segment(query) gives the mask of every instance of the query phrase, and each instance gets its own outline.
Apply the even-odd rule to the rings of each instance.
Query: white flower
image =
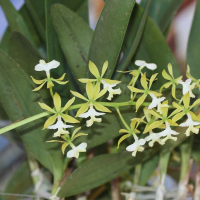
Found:
[[[177,137],[173,137],[170,135],[178,135],[179,133],[175,131],[170,128],[170,125],[167,121],[166,125],[166,129],[163,131],[157,134],[160,134],[158,135],[165,137],[163,140],[163,144],[164,142],[165,144],[166,140],[171,139],[175,141],[177,140]]]
[[[147,63],[144,61],[140,60],[136,60],[135,63],[135,65],[140,66],[142,68],[146,67],[151,70],[155,70],[157,67],[157,65],[153,63]]]
[[[181,80],[178,81],[178,83],[182,84],[183,88],[182,91],[183,95],[187,94],[189,92],[190,97],[195,98],[195,96],[192,92],[192,91],[194,88],[196,83],[194,83],[191,85],[190,85],[192,81],[190,77],[189,79],[188,79],[184,82]]]
[[[72,147],[72,150],[68,151],[67,153],[67,157],[70,158],[74,157],[78,158],[79,156],[79,152],[86,152],[87,143],[84,142],[80,144],[76,147],[72,144],[69,145]]]
[[[132,157],[133,155],[135,158],[137,151],[143,151],[144,149],[145,148],[141,146],[144,145],[146,141],[144,140],[146,139],[139,139],[139,141],[137,137],[135,137],[135,142],[132,144],[126,147],[126,150],[130,152],[134,152],[132,153]]]
[[[186,122],[180,124],[179,126],[184,127],[188,127],[188,129],[187,129],[185,134],[187,135],[185,136],[189,136],[190,134],[190,132],[192,132],[196,134],[198,134],[199,130],[200,129],[193,127],[196,125],[200,125],[200,122],[194,122],[192,119],[190,114],[186,115],[188,116],[188,120],[187,118]]]
[[[151,98],[152,96],[152,101],[150,105],[149,104],[148,109],[151,109],[157,107],[157,113],[158,111],[161,115],[162,113],[162,109],[161,111],[162,106],[161,102],[166,98],[164,97],[158,98],[152,93],[150,93]],[[165,106],[169,106],[167,105],[165,104]]]
[[[46,71],[46,74],[49,75],[50,68],[51,69],[57,68],[60,64],[60,62],[53,60],[51,62],[47,63],[43,60],[41,60],[40,59],[39,64],[36,65],[35,68],[36,71]]]
[[[55,133],[54,133],[53,137],[60,137],[62,133],[63,134],[69,134],[69,132],[62,129],[64,128],[68,128],[75,127],[71,125],[67,125],[62,122],[60,115],[59,115],[57,119],[57,123],[48,127],[48,129],[57,129],[59,130]]]
[[[109,84],[107,83],[103,80],[101,80],[101,82],[103,85],[104,89],[108,87],[109,97],[108,95],[107,99],[110,100],[112,99],[114,94],[121,94],[121,89],[120,88],[116,89],[113,89],[113,87],[115,87],[119,82],[113,84]]]
[[[91,117],[91,119],[86,121],[87,125],[85,126],[89,127],[93,125],[92,124],[96,121],[96,122],[100,122],[103,120],[100,118],[95,118],[95,116],[100,116],[105,114],[107,113],[103,113],[95,111],[94,107],[93,109],[93,104],[90,104],[90,107],[88,111],[78,116],[78,117],[85,118]]]
[[[145,138],[146,141],[150,141],[149,144],[150,147],[153,147],[154,143],[157,142],[162,145],[165,143],[159,138],[162,137],[161,135],[157,133],[153,133],[152,130],[149,132],[151,134]]]
[[[136,193],[134,192],[130,192],[132,193],[120,193],[126,197],[126,200],[135,200],[136,196]]]

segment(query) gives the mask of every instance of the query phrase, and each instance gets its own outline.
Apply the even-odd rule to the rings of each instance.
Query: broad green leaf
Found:
[[[42,109],[39,107],[38,102],[43,102],[40,95],[36,92],[31,92],[34,87],[30,79],[17,63],[8,56],[2,51],[0,51],[0,96],[1,102],[7,113],[10,119],[14,122],[18,120],[27,116],[32,116],[42,112]],[[62,154],[58,145],[51,143],[46,143],[46,141],[50,140],[51,134],[46,130],[42,131],[42,127],[46,119],[40,119],[20,127],[17,130],[23,140],[24,144],[27,148],[34,156],[37,160],[53,173],[56,177],[61,176],[63,168],[63,163]]]
[[[168,26],[169,26],[172,19],[179,7],[180,7],[184,0],[161,0],[163,1],[157,0],[153,0],[151,3],[149,11],[149,15],[152,19],[155,24],[159,27],[162,33],[165,33],[167,30]],[[147,0],[142,0],[141,5],[144,8],[143,6],[144,4]]]
[[[5,32],[2,38],[1,37],[0,45],[0,49],[4,50],[3,51],[7,53],[8,51],[8,44],[10,36],[11,31],[9,27],[8,27]]]
[[[55,29],[62,49],[69,65],[71,71],[75,79],[83,78],[84,76],[87,65],[88,55],[92,37],[93,33],[91,29],[89,27],[84,20],[81,19],[78,15],[68,8],[60,4],[55,4],[52,8],[51,10],[52,14],[52,21]],[[83,84],[78,83],[82,88]]]
[[[10,1],[0,0],[0,5],[1,5],[7,20],[12,31],[18,31],[25,35],[29,40],[32,44],[34,44],[33,39],[26,25],[26,24],[23,19],[19,12],[16,10]]]
[[[90,46],[89,60],[95,63],[100,72],[104,62],[108,59],[108,69],[104,77],[107,78],[111,78],[117,62],[120,52],[125,35],[128,25],[129,20],[134,6],[135,4],[135,0],[126,0],[126,2],[119,0],[110,0],[106,1],[102,11],[95,29],[94,34],[92,41],[91,48]],[[91,76],[88,69],[87,70],[86,77]]]
[[[19,194],[25,194],[29,193],[29,195],[32,188],[31,188],[33,184],[32,182],[31,173],[27,162],[26,161],[22,163],[9,180],[9,181],[4,191],[4,193]],[[12,196],[12,199],[10,195],[1,195],[2,199],[5,200],[16,200],[20,198],[17,196]]]
[[[200,50],[200,44],[199,46],[200,38],[199,39],[200,29],[199,25],[200,17],[200,1],[198,0],[196,5],[196,9],[195,12],[191,29],[188,43],[187,52],[187,63],[190,67],[190,69],[191,75],[198,79],[200,76],[199,64],[200,60],[199,52]]]
[[[67,180],[63,185],[59,193],[58,192],[58,196],[62,197],[66,197],[81,193],[83,192],[99,186],[111,180],[120,175],[124,172],[134,167],[135,165],[144,161],[150,156],[152,156],[156,151],[156,149],[151,149],[150,151],[146,151],[139,154],[141,155],[136,157],[137,158],[132,157],[130,152],[122,152],[114,154],[109,154],[97,156],[87,161],[78,168]]]
[[[125,45],[124,49],[123,54],[124,52],[123,58],[120,64],[117,68],[119,70],[124,71],[130,62],[136,51],[142,36],[146,22],[147,16],[148,16],[148,12],[151,1],[148,1],[145,7],[144,11],[138,6],[137,5],[134,7],[134,11],[132,15],[131,16],[129,24],[126,35],[125,34],[124,47]],[[118,73],[117,71],[117,76],[113,77],[118,80],[121,77],[122,73]]]
[[[155,170],[158,165],[159,157],[159,156],[160,155],[156,154],[154,155],[142,164],[142,167],[139,180],[139,185],[144,186],[145,186],[147,182]]]
[[[166,42],[165,38],[164,37],[157,26],[154,24],[152,20],[148,17],[146,24],[140,44],[138,48],[135,56],[133,60],[144,60],[148,63],[154,63],[157,65],[157,69],[153,71],[156,71],[154,72],[150,72],[150,70],[146,70],[148,73],[152,75],[153,73],[158,72],[158,80],[153,84],[159,86],[160,88],[160,85],[164,84],[165,80],[163,79],[162,74],[163,69],[167,69],[168,62],[169,63],[171,63],[173,67],[173,72],[175,77],[181,76],[180,75],[180,71],[177,64],[175,59],[169,47]]]

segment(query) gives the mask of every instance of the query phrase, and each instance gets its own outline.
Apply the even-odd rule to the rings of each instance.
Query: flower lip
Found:
[[[47,63],[43,60],[41,60],[40,59],[39,64],[36,65],[35,68],[36,71],[46,71],[47,76],[49,76],[50,72],[50,68],[51,69],[57,68],[60,64],[61,63],[55,60],[50,61],[52,62]]]

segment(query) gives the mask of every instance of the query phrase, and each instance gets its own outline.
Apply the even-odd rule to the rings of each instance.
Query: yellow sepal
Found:
[[[117,150],[119,147],[120,143],[131,135],[130,133],[128,134],[127,134],[121,137],[118,142],[118,145]]]

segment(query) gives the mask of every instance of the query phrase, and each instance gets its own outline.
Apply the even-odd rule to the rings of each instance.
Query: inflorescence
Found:
[[[190,98],[195,98],[193,91],[194,88],[200,88],[200,79],[198,80],[191,76],[189,67],[188,65],[186,75],[188,79],[183,82],[182,77],[174,78],[173,72],[171,64],[168,64],[168,73],[163,69],[162,76],[168,81],[160,88],[159,92],[151,89],[152,85],[156,79],[157,73],[152,75],[148,80],[146,74],[142,72],[144,66],[150,70],[154,70],[157,68],[156,64],[138,60],[134,63],[140,68],[129,71],[118,71],[124,73],[128,73],[133,77],[127,87],[130,91],[130,102],[122,102],[118,103],[106,102],[99,102],[98,100],[105,95],[107,95],[107,100],[111,101],[114,95],[120,95],[122,92],[120,88],[114,89],[121,81],[107,79],[103,77],[108,68],[108,60],[103,65],[101,73],[93,62],[89,61],[89,69],[95,78],[91,79],[80,78],[79,81],[86,84],[86,91],[87,97],[75,91],[70,91],[74,97],[68,101],[64,107],[61,107],[61,97],[57,93],[53,91],[54,82],[64,85],[69,81],[64,81],[65,73],[61,78],[57,79],[52,78],[49,70],[57,68],[60,64],[59,62],[54,60],[48,63],[40,59],[40,63],[35,66],[35,71],[45,71],[47,78],[42,80],[37,80],[32,77],[33,82],[40,85],[32,91],[39,91],[47,82],[47,88],[50,89],[50,93],[53,99],[54,107],[52,108],[43,103],[39,103],[41,108],[49,112],[52,116],[48,118],[44,125],[44,129],[55,129],[53,136],[62,139],[60,140],[52,140],[46,142],[59,142],[63,144],[61,148],[64,155],[67,146],[71,146],[71,150],[67,152],[67,157],[79,157],[79,152],[86,152],[87,143],[83,142],[77,146],[73,145],[73,140],[78,137],[88,135],[80,132],[81,127],[76,128],[71,135],[68,129],[73,127],[71,124],[80,122],[76,118],[87,118],[86,124],[87,128],[91,126],[96,122],[100,123],[102,120],[99,116],[104,115],[112,111],[106,107],[114,107],[116,110],[125,128],[118,131],[121,133],[126,133],[118,140],[118,147],[128,137],[133,136],[134,140],[134,143],[126,147],[127,151],[132,152],[132,156],[136,156],[137,151],[143,151],[145,143],[148,143],[150,147],[153,147],[154,143],[157,142],[162,145],[169,139],[176,141],[178,133],[172,127],[178,126],[183,127],[187,127],[185,134],[189,137],[191,132],[196,134],[199,132],[200,124],[200,115],[196,116],[192,110],[196,106],[200,105],[200,99],[198,99],[192,104],[190,104]],[[142,105],[144,116],[140,118],[135,118],[131,119],[130,125],[127,124],[120,112],[120,106],[126,106],[130,105],[136,105],[136,113]],[[68,114],[68,110],[75,100],[75,97],[82,99],[85,103],[76,105],[79,109],[76,114],[75,118]],[[168,100],[161,95],[164,88],[168,88],[172,86],[172,94],[173,100],[172,105],[168,105]],[[179,100],[176,96],[177,84],[182,84],[182,98]],[[142,123],[146,125],[142,134],[148,134],[148,136],[139,138],[140,129],[138,128]],[[140,77],[141,89],[136,88],[136,83]],[[144,102],[149,95],[153,101],[150,102]],[[183,122],[183,117],[187,117],[187,121]],[[140,95],[136,102],[133,100]]]

